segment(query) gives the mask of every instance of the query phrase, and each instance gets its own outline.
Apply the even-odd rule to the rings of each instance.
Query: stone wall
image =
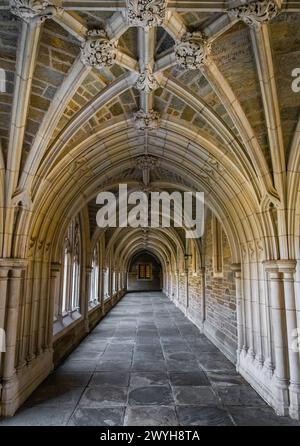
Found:
[[[172,296],[168,285],[164,291],[175,303],[220,349],[228,358],[234,362],[236,361],[237,338],[236,293],[234,274],[231,270],[232,261],[230,248],[228,240],[223,230],[221,232],[222,260],[222,271],[216,273],[213,263],[214,254],[213,249],[212,226],[212,215],[208,213],[206,224],[206,230],[203,238],[202,265],[200,263],[194,271],[192,265],[193,263],[191,259],[188,266],[188,276],[186,271],[180,271],[178,280],[179,282],[179,295],[177,295],[177,277],[174,276],[172,285],[173,291]]]
[[[223,230],[222,235],[223,259],[223,273],[221,277],[216,277],[213,270],[212,234],[211,227],[212,219],[208,218],[207,225],[205,243],[205,277],[206,323],[207,327],[224,345],[228,349],[235,355],[235,351],[237,342],[236,315],[236,297],[235,282],[231,266],[232,262],[229,244],[226,236]]]

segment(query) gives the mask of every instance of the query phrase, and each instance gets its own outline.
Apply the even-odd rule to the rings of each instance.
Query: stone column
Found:
[[[37,332],[37,355],[43,354],[46,349],[47,327],[47,321],[48,309],[47,307],[49,295],[48,297],[49,271],[49,263],[45,260],[42,261],[40,283],[41,281],[40,288],[40,297],[38,317]]]
[[[92,268],[89,266],[87,267],[86,268],[86,275],[85,294],[85,298],[86,308],[88,311],[89,303],[92,297],[91,294],[92,291],[91,286]]]
[[[54,313],[54,306],[56,301],[58,304],[58,315],[60,311],[60,277],[61,265],[58,263],[51,263],[50,280],[50,287],[49,300],[50,298],[49,307],[48,321],[47,340],[47,345],[50,350],[52,350],[53,328],[53,322],[55,314]]]
[[[176,273],[176,302],[179,302],[179,290],[180,289],[179,278],[180,272],[177,268]]]
[[[103,268],[99,266],[99,272],[98,289],[98,293],[99,303],[101,306],[101,310],[103,315],[103,309],[104,291],[104,287],[103,272]]]
[[[115,270],[115,291],[114,289],[116,296],[116,300],[118,300],[119,296],[119,274],[118,270]]]
[[[292,418],[300,419],[300,356],[298,340],[298,329],[296,307],[295,282],[294,277],[296,270],[296,261],[290,260],[292,261],[286,261],[284,265],[280,264],[284,275],[284,289],[285,299],[286,321],[287,329],[288,349],[290,380],[289,393],[290,391],[290,404],[289,413]]]
[[[282,261],[265,261],[265,269],[268,274],[270,289],[270,298],[273,341],[274,345],[275,365],[274,377],[277,390],[276,395],[276,410],[279,415],[287,415],[289,406],[289,395],[288,386],[289,382],[288,373],[288,355],[287,336],[286,323],[284,285],[284,276],[280,266]]]
[[[102,287],[101,302],[102,314],[104,314],[104,308],[106,295],[105,295],[107,291],[106,288],[106,274],[107,272],[106,268],[102,268],[102,272],[101,270],[102,276]]]
[[[206,318],[206,304],[205,285],[205,267],[202,267],[201,270],[201,275],[202,293],[201,311],[202,315],[202,322],[203,328]]]
[[[92,269],[90,266],[86,267],[86,278],[84,298],[83,306],[82,310],[82,314],[84,318],[85,322],[85,328],[86,332],[89,332],[89,321],[88,314],[92,290],[91,289],[91,283]]]
[[[188,309],[189,305],[189,272],[188,268],[185,268],[185,306],[186,310]]]
[[[1,329],[0,338],[0,377],[2,370],[2,363],[3,365],[2,359],[4,356],[4,352],[6,343],[5,326],[5,320],[7,300],[8,277],[9,272],[9,268],[3,267],[1,265],[0,272],[0,331]],[[1,391],[1,383],[0,385],[0,393]]]
[[[110,267],[108,270],[108,294],[111,299],[112,297],[112,281],[113,277],[112,270]]]
[[[238,339],[237,346],[237,368],[239,361],[239,357],[245,346],[245,335],[244,328],[245,330],[244,321],[244,306],[242,293],[241,270],[241,263],[231,264],[231,269],[234,273],[236,293],[236,304],[237,326],[237,335]]]
[[[20,296],[22,288],[23,272],[23,268],[12,268],[10,273],[8,291],[6,326],[6,351],[4,360],[3,375],[3,382],[7,381],[13,378],[16,372],[15,367],[15,363],[17,343],[17,334],[18,326],[19,308]]]

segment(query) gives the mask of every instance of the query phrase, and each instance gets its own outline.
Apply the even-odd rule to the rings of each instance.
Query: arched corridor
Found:
[[[295,426],[300,424],[287,417],[279,417],[246,382],[236,371],[233,365],[161,292],[139,292],[126,294],[109,314],[83,341],[68,358],[34,393],[13,418],[0,422],[0,426],[28,425],[109,426],[221,426],[246,425],[268,425]]]
[[[127,374],[144,361],[148,368],[161,365],[167,374],[166,411],[173,423],[191,423],[193,419],[213,424],[253,422],[268,419],[277,424],[300,421],[300,53],[300,3],[288,0],[225,0],[221,1],[141,0],[4,0],[0,2],[0,75],[6,74],[0,90],[0,414],[2,423],[18,423],[22,413],[11,419],[23,404],[35,414],[34,392],[46,379],[58,381],[70,365],[91,368],[70,391],[72,405],[61,418],[67,422],[90,422],[80,411],[81,400],[100,370],[102,358],[119,357],[120,380],[124,378],[120,409],[109,411],[116,424],[129,423],[131,382]],[[176,367],[196,367],[207,384],[207,389],[176,390],[171,375]],[[183,415],[184,410],[174,408],[187,398],[196,401],[197,415]],[[231,406],[238,400],[245,408],[249,418],[242,419]],[[212,408],[200,409],[202,398],[212,399]],[[139,338],[148,338],[151,348],[139,348]],[[37,393],[43,401],[47,381]],[[53,413],[45,400],[44,414]],[[163,339],[172,338],[169,349]],[[94,347],[97,358],[90,362]],[[60,401],[54,390],[54,401]]]

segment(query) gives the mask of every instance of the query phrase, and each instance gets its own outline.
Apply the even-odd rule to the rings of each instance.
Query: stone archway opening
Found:
[[[130,263],[129,270],[127,274],[127,291],[131,292],[132,291],[161,291],[163,286],[162,266],[159,260],[153,254],[146,250],[144,250],[134,255]]]

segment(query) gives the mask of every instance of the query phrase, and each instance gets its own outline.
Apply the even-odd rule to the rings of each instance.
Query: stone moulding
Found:
[[[158,26],[162,25],[166,15],[166,10],[167,0],[127,0],[128,16],[128,21],[131,26],[140,26],[146,29],[148,29],[154,26]]]
[[[180,40],[176,42],[175,47],[175,54],[178,65],[183,68],[192,70],[199,69],[205,65],[209,56],[211,48],[204,35],[200,32],[195,32],[193,33],[188,33]]]
[[[271,20],[279,14],[280,10],[278,6],[274,0],[261,0],[263,1],[258,1],[230,9],[228,12],[229,16],[240,19],[241,20],[251,27],[256,28],[265,23]]]
[[[135,125],[138,130],[156,129],[159,127],[160,123],[160,115],[157,111],[153,110],[148,111],[150,112],[146,112],[143,110],[138,110],[134,115],[134,119]]]
[[[117,54],[116,42],[111,42],[108,38],[105,30],[88,30],[86,41],[82,44],[81,51],[81,59],[84,64],[95,68],[99,69],[112,66],[115,62]]]
[[[135,85],[138,90],[146,93],[150,93],[155,91],[155,90],[159,88],[159,84],[156,78],[153,74],[151,69],[148,65],[144,71],[140,74]]]
[[[10,9],[11,13],[28,23],[31,21],[37,20],[42,22],[53,17],[61,12],[62,8],[59,7],[46,0],[10,0]]]

